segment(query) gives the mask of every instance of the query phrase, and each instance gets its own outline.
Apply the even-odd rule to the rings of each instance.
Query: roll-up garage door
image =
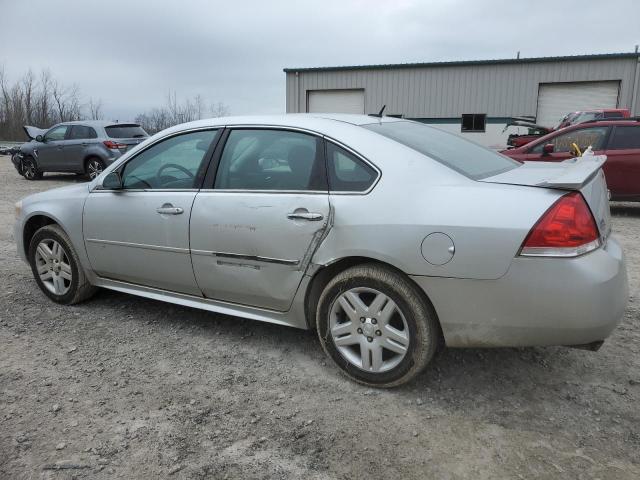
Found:
[[[307,111],[311,113],[341,113],[364,114],[364,90],[360,89],[350,89],[348,90],[322,90],[308,91],[307,98]]]
[[[620,81],[603,81],[599,82],[556,83],[540,84],[539,87],[536,123],[550,127],[555,127],[566,114],[574,111],[610,108],[617,108]]]

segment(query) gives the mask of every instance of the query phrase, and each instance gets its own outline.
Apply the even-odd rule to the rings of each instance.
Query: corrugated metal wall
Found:
[[[403,114],[409,118],[447,118],[458,117],[463,113],[485,113],[491,117],[506,117],[516,115],[536,115],[539,83],[611,80],[619,80],[621,84],[619,106],[638,109],[638,88],[633,86],[640,81],[637,77],[638,60],[634,57],[599,59],[500,64],[451,65],[404,68],[385,68],[326,71],[318,70],[286,73],[286,112],[305,112],[308,90],[365,88],[365,113],[375,113],[386,103],[386,114]]]

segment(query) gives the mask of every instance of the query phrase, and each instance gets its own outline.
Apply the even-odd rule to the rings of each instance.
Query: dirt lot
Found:
[[[43,181],[29,182],[18,176],[7,157],[0,157],[0,270],[3,287],[0,294],[0,479],[56,478],[315,478],[421,478],[571,478],[640,479],[640,205],[618,204],[613,207],[615,233],[626,249],[632,298],[622,324],[598,353],[562,348],[472,350],[444,350],[414,384],[391,391],[375,391],[347,381],[325,358],[312,333],[203,312],[103,290],[88,303],[70,307],[57,306],[39,292],[28,267],[17,258],[12,233],[14,202],[27,194],[78,181],[74,176],[46,176]]]

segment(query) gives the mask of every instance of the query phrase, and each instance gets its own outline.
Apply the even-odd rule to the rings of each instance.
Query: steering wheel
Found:
[[[177,164],[170,163],[164,165],[157,171],[156,175],[156,179],[159,185],[162,185],[162,172],[168,168],[174,168],[186,174],[189,179],[194,179],[194,175],[189,170],[182,166]]]

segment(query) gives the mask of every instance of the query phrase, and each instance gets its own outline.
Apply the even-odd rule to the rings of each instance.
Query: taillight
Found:
[[[103,144],[109,149],[117,150],[118,149],[127,148],[127,145],[125,144],[107,140],[108,141],[103,141]]]
[[[572,192],[563,196],[550,207],[530,231],[523,244],[520,255],[527,256],[538,256],[571,257],[582,255],[599,247],[600,243],[597,227],[593,216],[582,195],[578,192]]]

